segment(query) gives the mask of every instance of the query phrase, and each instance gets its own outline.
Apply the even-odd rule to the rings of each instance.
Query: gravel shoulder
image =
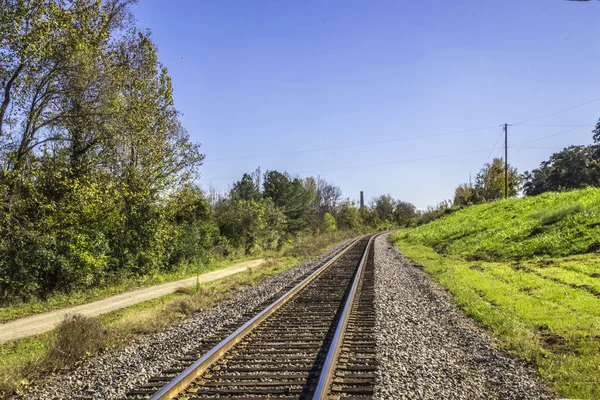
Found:
[[[222,327],[245,322],[244,314],[251,312],[262,303],[273,300],[282,295],[291,284],[298,282],[329,259],[352,240],[348,240],[334,247],[316,259],[301,264],[275,276],[251,288],[241,292],[232,299],[223,302],[209,310],[197,313],[184,321],[169,328],[162,332],[144,337],[134,344],[113,350],[80,366],[71,372],[53,377],[22,396],[13,396],[12,399],[38,399],[42,400],[77,399],[119,399],[129,390],[147,382],[149,378],[174,363],[177,358],[184,355],[197,346],[198,342],[213,335]]]
[[[428,275],[402,255],[388,240],[388,235],[383,235],[375,240],[375,282],[376,336],[380,365],[377,375],[376,399],[533,399],[557,399],[556,394],[541,383],[538,375],[522,363],[492,345],[492,339],[454,305],[450,295],[440,286],[432,281]]]

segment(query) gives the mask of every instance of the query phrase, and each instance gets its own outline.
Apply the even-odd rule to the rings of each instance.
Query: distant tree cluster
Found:
[[[496,158],[490,163],[486,163],[476,176],[475,185],[467,184],[461,184],[456,188],[453,203],[454,207],[463,207],[484,202],[500,199],[505,197],[505,188],[504,163],[502,159]],[[522,178],[518,173],[517,169],[509,165],[508,170],[508,197],[516,196],[519,192],[521,186]]]
[[[263,175],[258,168],[253,174],[244,174],[240,180],[234,183],[229,193],[218,197],[214,202],[214,220],[219,230],[222,249],[227,255],[240,250],[247,254],[257,253],[264,250],[275,250],[280,248],[289,237],[302,233],[310,233],[315,235],[343,230],[366,230],[386,229],[394,225],[404,225],[417,215],[416,208],[410,203],[395,200],[388,194],[373,199],[371,206],[360,210],[351,199],[343,199],[341,189],[319,177],[292,178],[286,172],[266,171]]]
[[[552,155],[548,160],[541,163],[539,168],[519,174],[516,168],[509,166],[509,197],[517,196],[520,192],[527,196],[532,196],[551,191],[559,191],[575,189],[591,186],[600,186],[600,120],[593,131],[593,144],[586,146],[570,146]],[[456,188],[452,207],[455,209],[471,205],[494,200],[504,198],[504,168],[502,159],[494,159],[491,164],[486,164],[478,174],[474,185],[462,184]],[[446,207],[437,207],[442,209]]]
[[[523,174],[524,180],[523,190],[526,195],[535,195],[550,191],[558,191],[574,189],[592,186],[600,186],[600,121],[593,132],[593,136],[594,144],[586,146],[570,146],[559,152],[553,154],[550,159],[541,163],[540,167],[530,172],[527,171]]]

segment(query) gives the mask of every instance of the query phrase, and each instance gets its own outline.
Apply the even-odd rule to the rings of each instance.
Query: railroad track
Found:
[[[141,387],[127,393],[126,399],[177,400],[232,399],[368,399],[372,397],[377,365],[375,354],[373,298],[373,251],[374,235],[356,240],[340,252],[331,260],[239,327],[226,327],[219,333],[236,330],[221,341],[209,340]]]

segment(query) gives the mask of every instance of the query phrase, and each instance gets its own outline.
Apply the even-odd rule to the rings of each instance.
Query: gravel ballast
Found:
[[[298,282],[330,258],[351,241],[349,240],[336,246],[316,259],[304,263],[272,277],[256,286],[241,292],[232,299],[223,302],[209,310],[197,313],[184,321],[170,327],[162,332],[143,337],[136,343],[111,351],[82,365],[69,373],[57,376],[22,396],[15,396],[12,398],[45,400],[56,399],[119,399],[128,391],[147,382],[150,377],[157,374],[167,366],[196,347],[199,341],[208,337],[223,326],[234,323],[243,323],[243,314],[251,311],[262,303],[275,299],[284,293],[284,289],[294,282]]]
[[[522,363],[494,347],[489,336],[453,304],[450,295],[424,272],[403,256],[388,240],[388,234],[375,239],[375,282],[376,336],[380,366],[377,373],[376,399],[555,399],[556,395],[539,381],[539,377]]]

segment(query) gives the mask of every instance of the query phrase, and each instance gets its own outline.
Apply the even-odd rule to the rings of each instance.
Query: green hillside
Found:
[[[432,247],[439,253],[461,256],[467,259],[492,261],[529,258],[537,256],[565,256],[584,253],[600,249],[600,188],[590,188],[582,190],[560,193],[546,193],[539,196],[504,200],[467,208],[445,217],[403,233],[400,237],[411,242],[422,244]]]
[[[468,208],[421,226],[404,230],[393,235],[392,239],[407,256],[420,265],[436,280],[452,293],[456,302],[466,313],[488,329],[498,340],[498,344],[514,354],[536,365],[541,375],[563,396],[571,398],[600,399],[600,253],[600,189],[592,188],[562,193],[548,193],[535,197],[504,200]]]

